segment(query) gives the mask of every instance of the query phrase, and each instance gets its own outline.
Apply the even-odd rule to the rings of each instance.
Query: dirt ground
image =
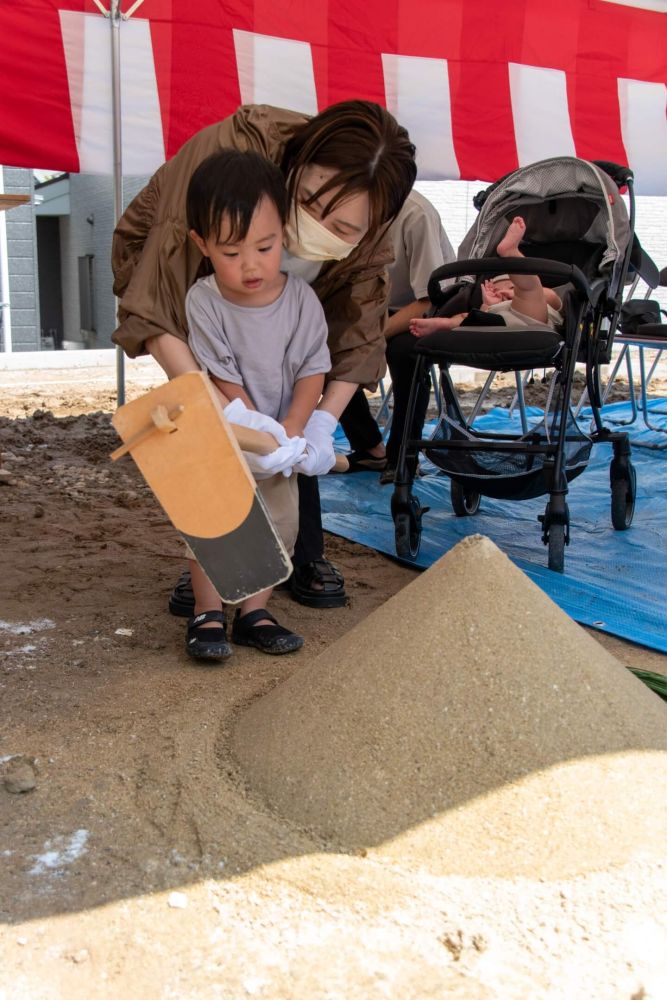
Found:
[[[657,1000],[667,995],[667,868],[643,856],[625,868],[562,882],[437,877],[366,854],[344,855],[266,808],[247,785],[230,751],[230,732],[239,713],[411,581],[415,572],[357,544],[328,536],[326,553],[344,572],[350,603],[344,610],[317,611],[300,607],[279,591],[274,606],[278,617],[305,635],[306,647],[294,657],[272,658],[242,647],[223,668],[198,667],[183,651],[184,622],[166,613],[167,597],[183,565],[174,533],[129,458],[112,465],[107,455],[119,442],[109,422],[116,401],[112,372],[0,372],[0,450],[8,481],[0,483],[3,561],[0,589],[0,1000],[111,997],[333,1000],[392,998]],[[667,674],[667,657],[600,634],[597,639],[625,663]],[[155,374],[146,368],[128,380],[129,399],[149,386]],[[508,400],[510,386],[492,398]]]

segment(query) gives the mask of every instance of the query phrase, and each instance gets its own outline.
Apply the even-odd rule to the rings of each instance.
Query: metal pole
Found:
[[[121,0],[111,0],[109,13],[111,32],[112,101],[113,133],[113,206],[115,224],[120,218],[123,211],[122,127],[120,51]],[[124,352],[117,345],[116,352],[117,399],[119,407],[125,402]],[[116,320],[118,323],[118,301],[116,297]]]

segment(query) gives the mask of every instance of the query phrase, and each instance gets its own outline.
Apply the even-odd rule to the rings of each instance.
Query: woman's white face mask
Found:
[[[284,247],[293,255],[302,259],[314,261],[334,260],[339,261],[345,258],[358,246],[358,242],[352,243],[343,240],[320,223],[301,205],[292,205],[285,229]]]

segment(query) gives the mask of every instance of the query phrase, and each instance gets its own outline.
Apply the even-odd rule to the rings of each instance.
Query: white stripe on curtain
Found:
[[[622,137],[629,164],[634,172],[636,193],[663,194],[667,194],[667,121],[665,113],[667,104],[667,85],[621,78],[618,82],[618,89]]]
[[[266,104],[312,115],[318,112],[311,49],[310,43],[234,29],[233,33],[242,103]]]
[[[460,179],[460,173],[453,142],[450,91],[447,60],[388,54],[382,53],[386,106],[402,125],[406,127],[417,148],[418,175],[420,180],[439,179]]]
[[[509,62],[509,79],[518,163],[522,166],[544,159],[560,156],[577,156],[571,126],[567,99],[566,78],[564,71]]]
[[[66,62],[74,128],[81,172],[108,174],[113,173],[113,132],[110,22],[99,16],[61,10],[59,14]],[[137,18],[122,22],[120,28],[123,171],[125,175],[147,175],[153,173],[166,159],[149,21]]]

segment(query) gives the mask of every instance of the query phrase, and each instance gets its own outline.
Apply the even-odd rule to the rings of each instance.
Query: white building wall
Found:
[[[656,264],[660,270],[667,267],[667,196],[638,196],[636,200],[636,232],[642,246]],[[662,308],[667,310],[667,288],[659,288],[650,297],[657,299],[661,304]]]

